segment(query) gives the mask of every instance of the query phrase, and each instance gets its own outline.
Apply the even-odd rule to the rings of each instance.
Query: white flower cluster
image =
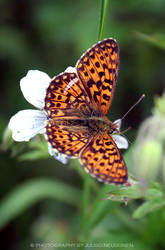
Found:
[[[10,119],[8,127],[12,130],[12,138],[16,141],[29,141],[33,137],[38,134],[45,134],[46,130],[45,128],[46,124],[47,116],[46,112],[44,109],[44,103],[47,89],[52,79],[45,73],[38,70],[30,70],[25,77],[22,78],[20,82],[20,87],[23,94],[26,100],[39,110],[27,109],[29,110],[22,110],[17,113]],[[49,143],[48,147],[50,155],[54,156],[58,160],[65,164],[68,160],[68,157],[60,153],[55,151]],[[128,148],[128,143],[126,139],[122,136],[118,135],[111,135],[119,148]],[[65,72],[75,73],[76,69],[72,67],[68,67]],[[118,125],[119,130],[121,125],[121,121],[120,119],[114,122]]]

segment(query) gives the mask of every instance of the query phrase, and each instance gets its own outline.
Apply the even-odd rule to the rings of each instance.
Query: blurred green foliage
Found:
[[[114,101],[108,116],[112,121],[122,116],[139,97],[143,93],[147,94],[145,100],[136,107],[127,117],[124,122],[124,127],[132,126],[132,130],[128,132],[127,136],[130,141],[130,147],[124,156],[131,174],[140,179],[145,171],[145,179],[141,185],[134,180],[132,187],[118,187],[100,184],[87,175],[79,165],[77,160],[71,160],[68,165],[64,166],[50,157],[47,152],[46,144],[41,137],[35,138],[28,143],[16,143],[10,140],[9,131],[4,132],[10,117],[18,111],[24,109],[33,108],[24,99],[19,88],[19,81],[29,69],[38,69],[48,73],[51,77],[63,71],[69,66],[73,66],[84,51],[98,41],[101,1],[91,0],[78,1],[74,0],[46,0],[29,1],[17,0],[0,1],[0,61],[1,89],[0,93],[1,113],[0,119],[1,149],[0,161],[1,169],[0,181],[1,199],[0,209],[1,249],[37,249],[37,242],[43,250],[51,247],[44,243],[75,243],[68,249],[77,249],[76,243],[82,243],[81,249],[87,248],[86,243],[107,243],[116,244],[115,249],[125,249],[124,244],[128,244],[127,248],[140,249],[165,249],[164,233],[165,229],[165,193],[164,188],[165,170],[164,103],[164,97],[154,100],[155,96],[162,95],[165,88],[165,23],[164,14],[165,4],[164,0],[109,0],[104,37],[113,37],[118,41],[120,49],[120,69]],[[144,124],[147,124],[147,139],[152,139],[155,145],[144,146],[144,141],[138,140],[134,143],[138,133],[138,138],[142,138],[144,134]],[[53,245],[51,249],[61,249],[62,247]],[[145,162],[144,169],[139,165]],[[105,249],[102,244],[98,249]],[[151,182],[148,176],[154,177]],[[154,157],[153,161],[146,157]],[[149,164],[154,164],[151,169]],[[88,249],[93,249],[89,244]],[[125,207],[124,202],[129,204]],[[150,116],[149,120],[144,119]]]

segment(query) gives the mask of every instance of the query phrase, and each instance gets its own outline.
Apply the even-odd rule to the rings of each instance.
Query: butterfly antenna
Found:
[[[141,96],[135,104],[127,111],[121,119],[122,121],[134,107],[142,101],[145,96],[145,94],[142,94]]]
[[[132,142],[125,136],[125,132],[129,131],[131,128],[132,127],[127,127],[129,128],[121,132],[120,130],[120,134],[127,140],[130,145],[132,145]]]

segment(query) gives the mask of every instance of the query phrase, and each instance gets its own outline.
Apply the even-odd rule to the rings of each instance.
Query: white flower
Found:
[[[45,126],[46,114],[42,111],[38,110],[34,110],[28,109],[30,110],[24,110],[20,111],[13,116],[11,118],[8,126],[12,131],[12,138],[16,141],[28,141],[37,134],[39,133],[41,134],[45,132]]]
[[[11,118],[9,122],[8,126],[12,131],[12,138],[16,141],[29,141],[33,137],[38,134],[45,134],[46,130],[45,128],[46,124],[47,116],[44,110],[46,91],[52,79],[46,73],[36,70],[30,70],[25,77],[22,78],[20,82],[20,87],[23,94],[26,100],[34,106],[41,110],[35,110],[29,109],[20,111],[13,116]],[[50,155],[54,156],[58,160],[65,164],[68,162],[69,157],[54,150],[48,142],[48,148]],[[127,148],[128,144],[127,140],[123,137],[119,135],[113,134],[112,136],[114,140],[119,148]],[[76,69],[72,67],[69,67],[64,71],[70,73],[75,73]],[[120,131],[121,120],[117,120],[115,123]]]
[[[128,147],[128,142],[126,138],[122,136],[118,135],[113,134],[115,135],[113,135],[112,133],[112,137],[115,142],[116,143],[118,148],[121,149],[127,149]]]
[[[70,66],[66,68],[65,72],[70,73],[77,73],[77,72],[76,68]]]
[[[46,118],[47,120],[46,112],[43,110],[44,106],[44,101],[46,93],[46,91],[50,83],[51,79],[47,74],[38,70],[32,70],[28,71],[27,75],[20,80],[20,87],[23,94],[26,100],[40,110],[31,110],[33,109],[24,110],[20,111],[13,116],[11,118],[9,122],[8,126],[12,131],[12,138],[16,141],[28,141],[33,137],[38,134],[44,134],[45,132]],[[64,155],[54,151],[53,148],[50,149],[51,146],[49,144],[49,154],[51,151],[51,155],[55,157],[55,158],[63,163],[67,163],[68,157]],[[70,71],[72,67],[69,67]]]
[[[37,134],[41,132],[41,134],[45,132],[45,128],[46,114],[43,110],[34,110],[28,109],[30,110],[24,110],[20,111],[17,113],[10,119],[8,127],[12,130],[12,136],[15,141],[28,141]],[[42,109],[43,109],[44,105],[44,99],[46,94],[46,90],[50,83],[51,79],[46,73],[36,70],[32,70],[28,71],[27,75],[20,80],[20,87],[23,94],[26,100],[37,108]]]
[[[119,149],[127,149],[128,147],[128,142],[126,138],[117,134],[112,134],[112,137],[115,142],[117,145]],[[114,125],[115,124],[117,125],[117,129],[120,131],[122,121],[120,120],[122,119],[117,119],[119,120],[114,121]]]
[[[34,106],[40,109],[43,109],[44,105],[44,99],[46,94],[46,90],[48,87],[51,80],[51,78],[45,73],[38,70],[31,70],[29,71],[28,71],[27,75],[20,80],[20,87],[23,94],[26,100]]]
[[[58,160],[64,164],[66,164],[68,161],[69,157],[63,154],[58,152],[59,151],[54,150],[50,144],[49,142],[48,145],[48,150],[50,155],[53,156],[54,156],[55,159]]]

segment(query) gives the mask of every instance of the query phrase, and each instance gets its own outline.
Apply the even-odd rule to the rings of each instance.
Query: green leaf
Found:
[[[108,199],[117,200],[123,201],[123,198],[126,197],[132,199],[137,199],[142,197],[142,193],[141,193],[138,185],[133,185],[129,187],[120,187],[120,189],[117,189],[112,191],[108,193],[109,197]]]
[[[26,152],[18,157],[18,160],[23,161],[28,160],[32,160],[45,159],[50,157],[50,154],[48,152],[48,145],[46,141],[43,137],[42,135],[40,136],[38,136],[32,139],[28,142],[28,146],[31,150],[28,152]]]
[[[133,184],[132,186],[117,187],[113,190],[110,192],[108,192],[109,197],[107,199],[119,201],[123,201],[125,199],[123,198],[135,199],[139,199],[144,198],[149,200],[157,198],[163,198],[163,190],[162,186],[155,182],[151,187],[147,189],[140,185],[141,184],[137,182],[137,184]]]
[[[158,199],[154,199],[149,201],[144,202],[141,206],[137,208],[133,214],[133,218],[135,219],[139,219],[143,217],[149,213],[157,210],[165,206],[165,199],[159,198]]]
[[[165,34],[162,34],[158,33],[152,34],[150,35],[139,32],[135,32],[136,37],[138,37],[140,39],[145,41],[158,47],[162,49],[165,49]]]
[[[159,183],[155,183],[151,186],[153,187],[148,188],[147,193],[146,191],[146,195],[143,196],[147,198],[145,199],[154,199],[159,198],[163,199],[164,195],[164,192],[162,187]]]
[[[44,179],[36,179],[34,180],[28,181],[24,183],[17,187],[2,200],[0,206],[0,228],[2,228],[3,227],[26,209],[38,202],[46,198],[57,199],[57,200],[65,202],[72,205],[79,205],[80,198],[81,196],[81,192],[73,187],[70,186],[56,180]]]
[[[49,158],[51,156],[47,153],[49,152],[43,152],[40,150],[36,150],[29,152],[25,153],[18,157],[18,160],[22,161],[29,160],[36,160]]]

